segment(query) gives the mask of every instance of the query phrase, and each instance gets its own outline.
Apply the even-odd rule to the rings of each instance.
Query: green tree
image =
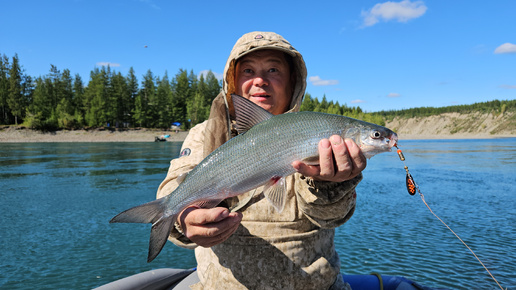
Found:
[[[77,127],[81,127],[85,125],[84,120],[84,118],[86,110],[84,104],[84,86],[82,80],[82,79],[79,74],[76,74],[73,83],[73,97],[72,102],[74,110],[74,118],[77,122]]]
[[[145,107],[144,103],[140,94],[138,94],[135,99],[135,104],[133,112],[132,110],[132,115],[134,123],[141,127],[143,126],[145,119]]]
[[[5,124],[9,124],[10,122],[9,118],[10,112],[7,101],[9,93],[9,70],[10,70],[8,57],[4,53],[4,55],[0,57],[0,115],[0,124],[4,123]]]
[[[314,111],[315,108],[313,100],[310,94],[308,93],[306,93],[304,97],[300,107],[300,111]]]
[[[105,126],[107,121],[105,113],[105,106],[107,91],[107,72],[104,67],[101,69],[95,68],[90,74],[90,80],[87,87],[85,89],[85,98],[84,98],[86,110],[85,115],[85,120],[87,125],[92,127],[96,127]]]
[[[135,112],[136,96],[137,98],[139,88],[138,81],[135,75],[134,69],[131,67],[126,78],[126,81],[128,89],[129,98],[128,103],[125,104],[126,106],[124,110],[128,113],[124,116],[124,121],[128,126],[131,121],[133,121],[133,116],[131,115]]]
[[[52,81],[47,77],[38,77],[35,82],[35,87],[32,98],[32,103],[28,106],[27,113],[27,117],[25,122],[27,126],[34,129],[47,130],[55,130],[58,125],[57,120],[55,117],[54,109],[51,105],[51,93]]]
[[[116,125],[118,108],[119,103],[118,100],[121,94],[117,89],[116,91],[113,82],[115,77],[115,73],[111,69],[109,65],[105,69],[105,73],[106,77],[105,82],[105,88],[104,103],[105,105],[104,110],[105,120],[106,126],[110,127]]]
[[[15,120],[15,124],[18,125],[18,118],[21,118],[23,113],[26,108],[26,103],[23,95],[22,78],[22,70],[19,64],[19,60],[16,54],[12,59],[11,66],[9,72],[9,91],[7,99],[7,103],[11,112],[14,116]]]
[[[128,117],[130,114],[130,109],[131,95],[125,78],[118,72],[112,76],[111,83],[111,92],[112,96],[111,101],[115,102],[114,103],[113,108],[114,110],[113,119],[112,121],[117,128],[121,126],[128,121]]]
[[[188,128],[190,127],[186,124],[187,120],[187,101],[191,95],[191,90],[186,70],[180,69],[172,83],[173,93],[172,103],[173,121],[182,123],[184,128]]]
[[[209,70],[206,75],[205,80],[206,86],[207,84],[207,90],[205,94],[206,97],[205,100],[206,101],[204,105],[209,109],[213,100],[220,93],[221,89],[221,82],[216,78],[214,73],[210,70]]]
[[[196,93],[195,91],[194,97],[188,102],[187,107],[187,114],[190,121],[191,126],[195,126],[195,125],[204,121],[205,119],[206,110],[204,106],[205,101],[205,97],[201,92],[197,91]]]
[[[152,70],[148,70],[142,81],[142,87],[139,93],[141,98],[142,112],[142,123],[144,127],[156,127],[158,117],[157,110],[157,103],[156,88],[155,79],[151,71]]]
[[[157,105],[157,127],[162,128],[169,128],[171,123],[171,102],[170,102],[172,95],[172,90],[170,82],[168,77],[168,73],[166,72],[162,79],[158,79],[157,84],[157,91],[156,95]]]
[[[54,65],[53,67],[52,65],[51,74],[54,78],[53,81],[54,93],[55,95],[54,100],[57,104],[55,108],[55,116],[56,116],[59,128],[71,129],[79,126],[75,119],[75,109],[73,101],[74,94],[73,89],[73,82],[72,77],[70,72],[67,68],[61,74]]]

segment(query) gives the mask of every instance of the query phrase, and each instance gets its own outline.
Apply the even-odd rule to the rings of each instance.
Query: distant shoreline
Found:
[[[174,141],[181,142],[185,139],[188,132],[184,131],[177,132],[172,130],[146,129],[94,129],[87,130],[83,129],[79,130],[60,130],[52,132],[43,132],[36,130],[11,126],[11,127],[0,129],[0,143],[25,143],[48,142],[154,142],[156,137],[160,137],[164,135],[169,135],[166,141]]]
[[[53,132],[45,132],[12,126],[8,127],[0,128],[0,143],[26,143],[49,142],[154,142],[155,138],[165,135],[170,135],[167,141],[183,142],[189,131],[181,131],[177,132],[170,130],[148,129],[108,129],[74,130],[60,130]],[[516,135],[499,135],[464,133],[459,133],[455,134],[399,134],[399,140],[427,140],[450,139],[485,139],[514,138]]]

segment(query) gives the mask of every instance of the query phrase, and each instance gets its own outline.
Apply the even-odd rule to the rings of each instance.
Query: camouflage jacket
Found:
[[[314,181],[299,174],[294,174],[286,179],[288,192],[285,209],[279,214],[263,196],[261,187],[242,195],[225,200],[225,206],[232,208],[236,207],[243,215],[242,222],[236,232],[226,241],[210,248],[198,247],[175,229],[171,232],[169,240],[181,247],[194,248],[197,261],[197,272],[201,282],[191,287],[195,289],[344,289],[349,286],[343,282],[340,273],[340,262],[334,244],[335,228],[346,222],[353,214],[356,202],[355,188],[361,179],[361,175],[349,181],[339,183]],[[269,32],[251,32],[240,38],[233,48],[226,64],[222,91],[213,102],[209,119],[191,129],[182,146],[182,157],[172,160],[166,177],[159,187],[157,197],[162,197],[172,192],[178,185],[177,178],[182,174],[190,171],[210,153],[236,134],[232,127],[234,112],[230,95],[235,92],[234,85],[235,74],[234,69],[236,61],[239,57],[256,49],[277,49],[283,51],[293,58],[294,77],[296,81],[291,103],[290,111],[298,111],[305,89],[307,72],[302,56],[282,36]]]

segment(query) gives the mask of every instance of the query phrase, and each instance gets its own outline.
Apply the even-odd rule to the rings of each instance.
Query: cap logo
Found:
[[[263,35],[259,34],[255,36],[254,39],[263,39],[264,38]]]

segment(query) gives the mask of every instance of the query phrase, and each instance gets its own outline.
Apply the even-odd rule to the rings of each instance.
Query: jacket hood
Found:
[[[235,92],[234,82],[235,78],[235,65],[237,60],[245,55],[258,50],[269,49],[282,51],[291,56],[294,64],[293,72],[295,77],[295,84],[292,98],[290,106],[290,111],[298,111],[304,95],[306,87],[306,83],[307,71],[306,66],[301,54],[285,39],[280,35],[273,32],[263,32],[255,31],[243,35],[235,44],[226,63],[223,78],[223,91],[230,107],[230,111],[233,112],[231,94]]]
[[[299,111],[300,106],[305,92],[307,72],[304,60],[299,52],[294,48],[281,36],[272,32],[252,32],[243,35],[235,44],[226,63],[223,79],[223,89],[213,101],[211,106],[209,119],[207,120],[204,132],[204,157],[226,142],[236,134],[236,129],[233,133],[231,122],[234,116],[234,112],[233,103],[231,99],[231,94],[235,92],[234,79],[235,81],[235,63],[241,57],[256,50],[271,49],[283,51],[292,57],[293,71],[295,78],[295,85],[289,111]]]

